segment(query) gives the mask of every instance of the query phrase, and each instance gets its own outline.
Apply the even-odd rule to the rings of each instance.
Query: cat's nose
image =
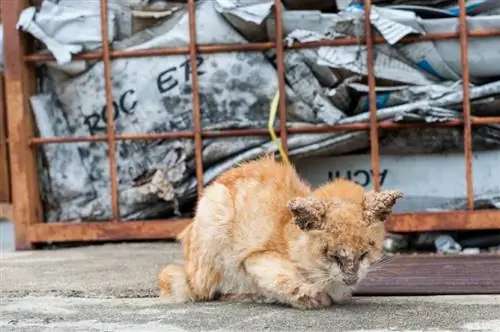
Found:
[[[358,279],[357,275],[353,274],[352,275],[348,275],[344,276],[343,281],[345,284],[349,286],[354,285],[357,283]]]

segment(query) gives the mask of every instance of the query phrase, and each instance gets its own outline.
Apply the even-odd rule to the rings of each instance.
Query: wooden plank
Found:
[[[28,102],[28,97],[35,92],[36,82],[34,71],[29,71],[23,60],[26,49],[26,34],[19,32],[16,28],[17,20],[21,11],[29,5],[27,0],[0,1],[4,33],[4,66],[5,90],[7,111],[11,181],[14,184],[11,189],[12,207],[12,213],[15,231],[16,250],[30,249],[31,245],[28,239],[28,226],[34,223],[42,221],[41,204],[39,196],[35,154],[29,146],[29,140],[33,135],[33,121]]]
[[[463,231],[472,230],[487,230],[500,229],[500,210],[479,210],[475,211],[461,211],[439,212],[425,212],[402,214],[394,214],[386,223],[386,227],[387,231],[397,233],[435,231],[450,231],[459,230]]]
[[[3,202],[0,202],[0,219],[12,220],[12,208],[11,204]]]
[[[10,202],[10,181],[9,179],[10,175],[9,173],[7,145],[7,131],[5,103],[4,86],[4,81],[3,76],[0,76],[0,202]]]
[[[468,294],[500,294],[500,253],[496,254],[484,254],[467,256],[457,255],[450,256],[434,255],[401,255],[390,257],[387,262],[370,272],[357,290],[356,295],[445,295]]]
[[[35,224],[29,227],[29,242],[59,242],[102,241],[142,240],[174,239],[191,221],[190,219],[173,220],[141,221],[135,221],[115,223],[109,222],[92,222],[67,224],[61,223],[45,223]]]
[[[172,239],[189,223],[191,219],[171,220],[132,221],[114,224],[106,222],[62,223],[40,224],[30,226],[29,235],[29,240],[35,242],[94,241],[165,239]],[[466,223],[465,212],[427,213],[407,215],[395,215],[387,222],[387,229],[391,232],[404,232],[450,230],[495,229],[499,229],[500,211],[493,210],[491,211],[481,211],[467,212],[471,216]]]

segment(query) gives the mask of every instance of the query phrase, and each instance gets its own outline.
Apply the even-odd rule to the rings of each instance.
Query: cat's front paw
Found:
[[[341,288],[329,293],[330,298],[332,299],[334,303],[340,304],[348,302],[352,300],[352,290],[350,289]]]
[[[313,293],[307,292],[310,294],[301,294],[291,303],[293,307],[300,309],[318,309],[327,307],[332,305],[332,300],[329,295],[325,292],[317,292]]]

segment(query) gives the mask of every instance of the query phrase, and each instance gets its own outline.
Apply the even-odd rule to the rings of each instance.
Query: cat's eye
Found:
[[[366,258],[369,252],[367,251],[363,253],[362,253],[359,259],[362,260]]]
[[[342,265],[342,261],[340,257],[335,253],[329,253],[328,256],[330,260],[331,261],[335,261],[338,265]]]
[[[331,259],[335,261],[338,265],[342,265],[342,261],[337,255],[334,255],[330,256]]]
[[[326,246],[322,248],[322,249],[324,256],[326,256],[330,261],[334,261],[338,264],[341,265],[341,260],[340,258],[335,251],[329,250],[331,249],[327,246]]]

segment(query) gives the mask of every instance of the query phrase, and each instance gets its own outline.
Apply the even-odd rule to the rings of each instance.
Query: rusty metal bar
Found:
[[[112,222],[118,222],[120,218],[119,208],[118,185],[116,159],[116,147],[115,134],[114,113],[112,89],[110,56],[109,33],[107,9],[107,0],[100,0],[101,9],[101,26],[103,50],[103,58],[105,81],[107,116],[107,132],[108,154],[111,190]]]
[[[470,120],[472,125],[481,125],[496,124],[500,124],[500,117],[471,117]]]
[[[372,188],[376,191],[380,191],[380,163],[378,129],[376,97],[376,82],[374,68],[374,52],[373,33],[370,20],[371,4],[371,0],[364,0],[364,25],[365,31],[366,55],[366,64],[368,77],[369,95],[370,129],[370,140],[372,172],[374,186]]]
[[[140,140],[161,139],[194,138],[194,133],[190,131],[179,131],[177,132],[151,133],[147,134],[115,134],[115,141],[124,141],[128,140],[133,141]],[[94,135],[92,136],[85,136],[63,137],[32,138],[31,143],[33,145],[64,143],[91,142],[102,142],[107,141],[107,135]]]
[[[198,45],[197,49],[198,53],[203,54],[231,52],[241,52],[262,51],[276,48],[277,43],[271,42],[264,42],[262,43],[232,44],[212,44]],[[147,57],[151,56],[174,55],[189,54],[189,47],[182,47],[178,48],[163,48],[140,50],[117,50],[109,52],[112,59],[119,58]],[[355,38],[345,38],[347,39],[326,40],[307,42],[295,42],[291,45],[284,45],[284,49],[295,49],[316,48],[324,46],[344,46],[364,44],[365,42]],[[422,36],[406,36],[397,43],[412,43],[420,41],[431,41],[457,39],[460,33],[435,33]],[[50,54],[33,54],[24,56],[25,62],[48,62],[55,61],[55,58]],[[470,37],[484,38],[487,37],[496,37],[500,36],[500,30],[476,30],[469,33]],[[102,52],[88,52],[72,56],[74,60],[100,60],[102,57]],[[381,37],[377,37],[372,41],[376,44],[384,44],[387,42]]]
[[[291,127],[287,129],[288,133],[300,134],[313,133],[324,133],[348,131],[363,131],[370,128],[370,123],[355,123],[351,124],[332,125],[314,126],[305,126]],[[154,133],[146,134],[115,134],[115,141],[133,141],[153,139],[165,139],[194,138],[194,132],[190,131],[179,131],[175,132]],[[420,129],[434,127],[455,127],[464,125],[463,120],[455,120],[430,124],[428,123],[395,123],[389,120],[378,122],[378,128],[387,130],[410,129]],[[259,128],[250,128],[246,129],[214,130],[203,131],[203,137],[212,138],[255,136],[265,136],[269,135],[268,129]],[[30,145],[87,142],[103,142],[107,140],[107,135],[59,137],[31,138]],[[500,118],[493,118],[484,118],[488,121],[485,121],[481,118],[472,119],[472,125],[482,125],[496,123],[500,123]],[[275,132],[280,133],[280,128],[277,128]]]
[[[274,0],[276,27],[275,33],[276,43],[276,61],[278,78],[279,96],[279,107],[280,129],[280,134],[281,144],[283,151],[288,158],[289,151],[288,147],[287,120],[287,111],[286,98],[285,81],[284,52],[282,10],[282,4],[280,0]]]
[[[197,53],[196,22],[196,9],[195,0],[188,0],[189,37],[189,52],[191,71],[192,84],[193,102],[193,122],[194,136],[195,158],[197,185],[197,191],[198,195],[201,195],[203,190],[203,166],[202,143],[202,131],[201,116],[199,92],[199,85],[197,69]]]
[[[469,85],[470,79],[468,53],[468,28],[465,5],[465,0],[459,0],[460,14],[459,13],[460,42],[460,46],[462,70],[463,100],[464,128],[464,143],[466,170],[466,175],[467,209],[471,210],[474,209],[474,192],[473,185],[472,162],[472,131],[471,110],[469,94]]]

